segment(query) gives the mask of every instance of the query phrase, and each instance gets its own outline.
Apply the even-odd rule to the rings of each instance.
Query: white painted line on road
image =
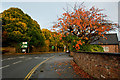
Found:
[[[9,59],[3,59],[0,61],[4,61]]]
[[[36,59],[47,59],[49,57],[33,57]]]
[[[41,58],[39,57],[33,57],[36,59]]]
[[[31,58],[27,58],[29,59],[25,59],[28,60],[33,59]]]
[[[15,58],[9,58],[6,60],[10,60]]]
[[[29,60],[33,58],[28,58],[28,60]]]
[[[9,65],[5,65],[7,66],[0,67],[0,69],[1,69],[11,66]]]
[[[16,62],[12,63],[15,64],[22,62],[23,61],[18,61]]]
[[[21,58],[26,58],[24,56],[20,56],[22,57],[18,57]]]
[[[5,59],[0,60],[2,61],[9,60],[16,59],[14,58],[9,58]]]

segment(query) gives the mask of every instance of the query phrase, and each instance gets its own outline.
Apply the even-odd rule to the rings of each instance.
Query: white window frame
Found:
[[[109,47],[103,47],[105,52],[109,52]]]

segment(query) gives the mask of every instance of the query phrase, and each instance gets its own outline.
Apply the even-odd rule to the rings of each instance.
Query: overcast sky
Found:
[[[69,5],[74,6],[75,2],[6,2],[8,1],[4,2],[6,1],[2,2],[2,10],[0,10],[1,13],[3,11],[10,8],[11,7],[15,7],[19,8],[29,15],[40,24],[41,29],[44,28],[51,29],[51,28],[53,24],[52,22],[57,21],[58,17],[60,17],[60,14],[61,16],[64,12],[63,8],[66,8],[67,6],[71,9]],[[87,7],[85,8],[91,8],[93,6],[98,7],[96,8],[104,9],[104,14],[108,15],[108,19],[116,23],[118,23],[118,2],[86,2],[83,4]],[[77,2],[78,5],[82,3],[80,1],[79,3]]]

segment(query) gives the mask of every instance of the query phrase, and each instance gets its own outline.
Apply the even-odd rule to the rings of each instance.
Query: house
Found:
[[[120,40],[119,42],[119,54],[120,52]]]
[[[104,52],[117,53],[119,52],[120,48],[120,42],[118,40],[117,34],[115,33],[110,33],[112,34],[107,34],[103,35],[108,39],[101,38],[98,40],[90,44],[94,44],[101,45],[103,47],[104,51]]]

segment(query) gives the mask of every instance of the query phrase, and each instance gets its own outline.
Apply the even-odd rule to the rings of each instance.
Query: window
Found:
[[[103,47],[105,52],[108,52],[109,51],[109,47]]]

